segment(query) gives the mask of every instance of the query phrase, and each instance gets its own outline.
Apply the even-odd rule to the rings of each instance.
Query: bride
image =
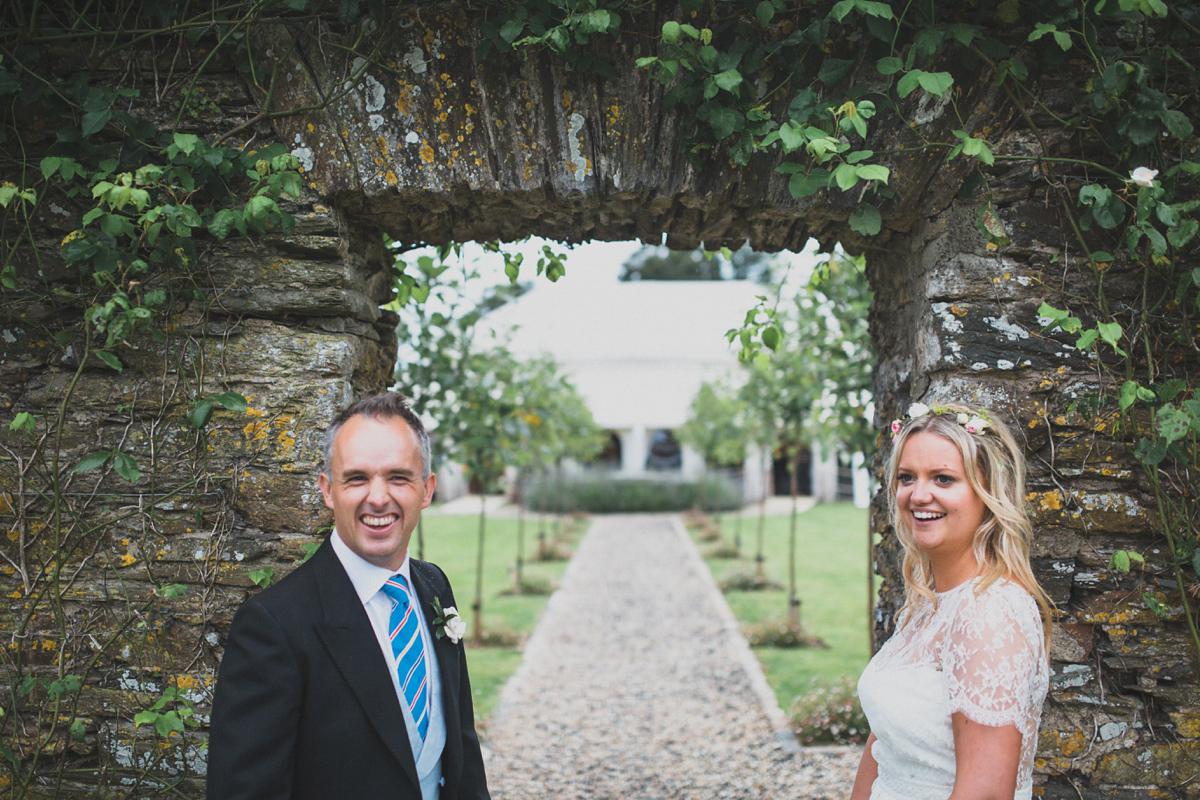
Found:
[[[857,773],[850,800],[930,800],[990,798],[1025,800],[1030,798],[1039,716],[1048,686],[1047,638],[1050,621],[1049,601],[1033,576],[1029,561],[1031,526],[1023,509],[1025,462],[1009,429],[985,411],[954,405],[929,407],[919,403],[910,407],[907,419],[892,422],[894,447],[887,469],[891,521],[904,548],[905,603],[897,615],[898,629],[868,664],[858,684],[859,698],[872,728]]]

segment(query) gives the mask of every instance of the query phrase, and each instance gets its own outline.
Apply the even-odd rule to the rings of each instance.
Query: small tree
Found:
[[[522,363],[520,384],[521,406],[519,411],[527,425],[528,435],[516,449],[514,465],[521,471],[537,471],[557,465],[563,458],[590,459],[603,448],[605,432],[596,424],[586,403],[552,357],[544,355]],[[519,510],[516,562],[514,572],[514,591],[521,592],[524,557],[524,502]]]
[[[680,442],[696,450],[704,460],[707,469],[744,464],[750,433],[747,422],[747,405],[735,390],[722,381],[702,384],[690,406],[688,418],[677,432]],[[740,548],[740,533],[735,538],[735,547]],[[716,511],[715,507],[709,507],[709,511]]]
[[[744,394],[762,421],[774,428],[774,439],[787,462],[792,506],[789,528],[788,585],[788,625],[799,630],[799,600],[796,586],[798,465],[805,446],[817,442],[830,451],[859,451],[868,456],[874,441],[866,411],[870,401],[871,374],[875,361],[866,322],[870,300],[862,260],[834,253],[816,269],[806,291],[801,292],[773,320],[780,334],[775,351],[765,358],[757,358]]]

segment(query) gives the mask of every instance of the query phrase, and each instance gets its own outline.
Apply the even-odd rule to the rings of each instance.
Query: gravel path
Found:
[[[860,752],[857,748],[800,749],[792,738],[778,736],[783,717],[725,602],[676,517],[648,516],[599,516],[581,543],[525,650],[522,665],[507,684],[487,732],[488,787],[496,800],[591,800],[700,798],[847,798]]]

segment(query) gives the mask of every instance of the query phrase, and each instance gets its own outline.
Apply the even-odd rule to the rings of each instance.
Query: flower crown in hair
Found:
[[[891,427],[892,438],[895,439],[903,428],[912,421],[930,414],[939,415],[949,413],[955,413],[956,422],[961,425],[971,434],[983,435],[991,424],[987,410],[980,410],[976,415],[953,410],[945,406],[929,406],[918,402],[910,405],[904,418],[893,420]]]

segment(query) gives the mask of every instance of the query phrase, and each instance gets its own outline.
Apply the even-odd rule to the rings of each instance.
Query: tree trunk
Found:
[[[798,472],[799,452],[790,464],[789,478],[791,502],[789,532],[789,548],[788,563],[789,581],[788,604],[788,627],[793,630],[798,630],[800,625],[800,603],[797,593],[796,570],[797,527],[798,515]]]
[[[482,610],[483,606],[482,585],[486,519],[486,494],[480,494],[481,506],[479,521],[475,583],[475,596],[472,608],[474,612],[473,629],[473,639],[479,642],[482,638]]]

